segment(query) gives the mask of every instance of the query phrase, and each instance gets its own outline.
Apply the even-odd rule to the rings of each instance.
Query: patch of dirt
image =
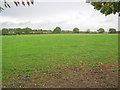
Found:
[[[49,69],[49,72],[43,72],[44,76],[45,77],[41,76],[41,73],[34,73],[33,71],[32,77],[23,75],[21,74],[20,76],[18,73],[18,77],[15,78],[11,80],[7,81],[3,81],[3,88],[36,88],[117,88],[118,86],[118,65],[104,65],[106,64],[98,65],[101,63],[98,63],[93,65],[87,64],[89,65],[83,65],[83,64],[79,66],[66,67],[65,69],[60,69],[60,68],[57,70],[53,70]]]
[[[46,85],[41,88],[117,88],[118,86],[118,71],[114,70],[116,69],[111,67],[112,66],[103,65],[102,66],[96,67],[94,67],[90,70],[85,70],[90,67],[74,67],[70,68],[67,70],[66,71],[64,70],[52,73],[54,74],[54,78],[48,81]]]

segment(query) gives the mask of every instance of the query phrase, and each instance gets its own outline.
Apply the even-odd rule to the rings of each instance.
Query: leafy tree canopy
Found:
[[[78,28],[74,28],[73,31],[73,33],[79,33],[79,29]]]
[[[97,30],[99,33],[102,33],[106,31],[102,28],[101,28]]]
[[[4,28],[3,27],[2,32],[3,35],[7,35],[8,33],[8,29]]]
[[[61,33],[61,28],[60,27],[56,27],[53,31],[53,33]]]
[[[116,29],[112,28],[110,28],[109,31],[109,33],[116,33]]]
[[[100,11],[101,13],[105,14],[105,16],[109,15],[110,14],[115,14],[120,12],[120,1],[118,2],[91,2],[91,5],[95,6],[94,7],[94,9],[96,9]]]

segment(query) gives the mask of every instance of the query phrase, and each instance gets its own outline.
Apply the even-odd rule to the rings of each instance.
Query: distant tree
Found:
[[[30,33],[31,34],[38,34],[37,31],[32,30]]]
[[[72,31],[66,30],[62,30],[62,33],[65,34],[72,34]]]
[[[78,28],[74,28],[73,31],[73,33],[79,33],[79,29]]]
[[[22,29],[20,28],[16,28],[16,34],[22,34]]]
[[[25,34],[29,34],[32,30],[33,29],[27,27],[25,28],[24,29]]]
[[[102,28],[101,28],[97,30],[99,33],[104,33],[106,31]]]
[[[43,34],[43,30],[41,29],[37,30],[36,29],[36,34]],[[34,31],[34,30],[33,29],[33,31]]]
[[[5,28],[3,28],[2,31],[2,35],[8,35],[8,32],[9,30]]]
[[[87,29],[86,33],[90,33],[90,29]]]
[[[61,33],[61,28],[60,27],[56,27],[53,31],[53,33]]]
[[[47,30],[48,35],[49,34],[52,34],[52,30]]]
[[[8,33],[8,35],[16,35],[16,32],[12,30],[11,29]]]
[[[110,28],[109,31],[109,33],[116,33],[116,29],[112,28]]]
[[[119,34],[120,34],[120,31],[115,31]]]
[[[79,31],[79,33],[86,33],[83,31]]]

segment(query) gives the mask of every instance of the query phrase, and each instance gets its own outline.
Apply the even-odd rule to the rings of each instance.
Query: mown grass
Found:
[[[105,64],[109,64],[112,65],[118,62],[118,35],[116,34],[42,34],[40,35],[26,35],[6,36],[2,36],[2,68],[3,74],[2,78],[4,83],[4,85],[9,83],[11,86],[10,82],[6,82],[6,81],[13,80],[20,78],[23,76],[31,76],[33,81],[35,77],[36,78],[44,78],[44,73],[49,73],[49,70],[52,70],[65,69],[66,67],[79,66],[81,62],[85,63],[88,62],[92,64],[96,63],[97,62],[101,62]],[[52,76],[52,74],[49,75]]]

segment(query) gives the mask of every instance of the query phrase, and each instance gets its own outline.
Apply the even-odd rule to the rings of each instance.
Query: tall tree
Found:
[[[8,29],[4,28],[2,30],[2,35],[7,35],[8,33]]]
[[[73,31],[73,33],[79,33],[79,29],[78,28],[74,28]]]
[[[32,30],[33,29],[27,27],[25,28],[24,29],[25,34],[29,34]]]
[[[61,33],[61,28],[60,27],[56,27],[53,31],[53,33]]]
[[[110,28],[109,31],[109,33],[116,33],[116,29],[112,28]]]
[[[104,33],[106,31],[102,28],[101,28],[97,30],[99,33]]]

